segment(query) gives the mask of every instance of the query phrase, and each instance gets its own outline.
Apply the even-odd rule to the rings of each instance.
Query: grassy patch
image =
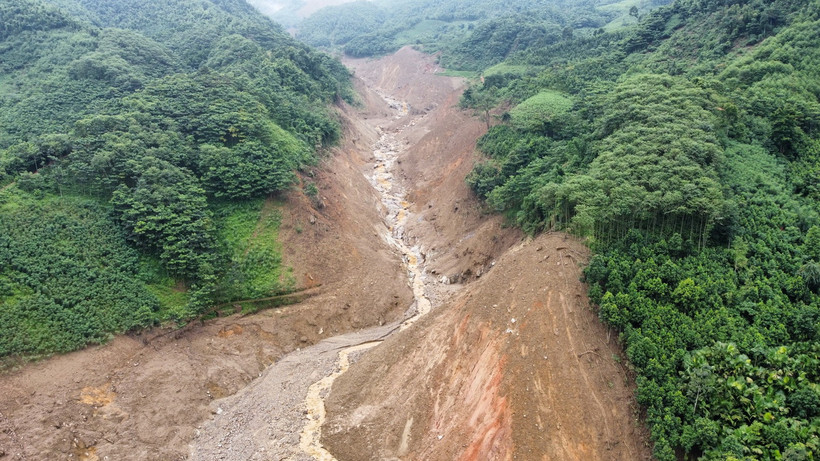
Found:
[[[213,206],[218,238],[222,243],[221,250],[225,267],[224,275],[219,284],[217,298],[221,302],[259,298],[276,295],[291,290],[294,282],[282,265],[282,251],[278,238],[281,215],[274,202],[260,199],[242,202],[222,202]]]
[[[600,11],[619,14],[603,27],[607,31],[614,31],[629,26],[633,26],[638,23],[638,19],[629,15],[629,11],[633,6],[639,9],[639,15],[644,15],[652,9],[654,9],[649,1],[645,0],[624,0],[604,5],[600,5],[595,8]]]
[[[505,63],[499,63],[485,70],[483,73],[485,77],[495,75],[502,75],[509,74],[518,76],[522,76],[528,74],[536,73],[532,66],[520,65],[513,65]]]
[[[432,42],[441,37],[455,31],[460,31],[466,29],[471,22],[465,21],[459,21],[449,22],[438,20],[427,19],[418,22],[414,27],[403,31],[396,35],[397,42],[411,44],[415,43],[419,44]]]
[[[184,319],[190,315],[188,308],[190,297],[189,290],[181,283],[170,276],[158,258],[146,255],[141,255],[139,273],[140,279],[144,282],[147,289],[159,300],[161,308],[157,315],[157,319],[161,322],[178,319]]]

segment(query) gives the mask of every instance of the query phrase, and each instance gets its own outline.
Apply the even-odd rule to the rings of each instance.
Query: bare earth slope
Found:
[[[296,191],[287,196],[281,233],[286,257],[300,286],[311,289],[312,297],[298,305],[253,315],[221,318],[176,331],[158,330],[116,339],[109,344],[46,360],[0,375],[0,460],[93,460],[254,459],[325,460],[644,459],[650,457],[616,344],[591,310],[579,279],[587,254],[583,244],[555,233],[525,240],[519,230],[503,227],[501,217],[487,215],[463,182],[475,159],[475,141],[487,126],[456,107],[464,81],[435,75],[435,60],[407,48],[384,59],[347,61],[355,72],[363,106],[340,108],[346,139],[315,172],[321,206]],[[401,320],[429,309],[433,311],[411,325]]]
[[[489,269],[492,259],[522,237],[520,231],[504,228],[501,216],[488,215],[466,184],[465,179],[477,159],[475,152],[475,141],[486,132],[486,124],[457,107],[464,83],[460,80],[435,75],[441,70],[431,57],[406,47],[393,55],[377,60],[349,60],[345,62],[365,84],[379,94],[408,103],[411,122],[401,119],[386,122],[367,119],[396,134],[407,150],[400,160],[398,179],[407,191],[414,219],[408,225],[408,238],[419,245],[425,255],[427,271],[454,283],[473,280]]]
[[[520,235],[501,228],[498,218],[483,217],[479,205],[466,188],[464,178],[471,168],[475,139],[483,132],[482,123],[453,108],[460,93],[442,84],[442,79],[431,75],[436,65],[408,48],[379,61],[348,61],[361,79],[381,94],[410,103],[411,111],[424,116],[406,126],[400,120],[391,127],[409,147],[401,158],[401,171],[415,219],[408,229],[409,237],[419,242],[427,256],[428,268],[446,276],[447,281],[466,281],[485,275],[410,329],[397,334],[372,351],[335,382],[327,403],[328,421],[323,432],[323,444],[338,460],[395,459],[427,460],[522,459],[632,460],[650,458],[627,376],[620,363],[619,348],[591,309],[579,276],[588,256],[584,245],[555,233],[522,243],[495,260]]]
[[[453,252],[465,235],[492,234],[485,251],[496,251],[496,256],[521,239],[521,233],[513,229],[501,229],[499,218],[483,215],[476,201],[472,208],[460,211],[451,209],[441,214],[448,226],[443,233],[432,226],[420,226],[426,213],[439,210],[435,203],[412,203],[411,198],[419,198],[414,185],[426,176],[440,185],[435,190],[444,203],[473,200],[463,181],[468,167],[460,175],[434,166],[440,162],[471,165],[476,137],[482,133],[482,126],[454,107],[464,81],[433,75],[436,68],[431,58],[406,48],[393,56],[377,61],[355,61],[348,63],[356,69],[358,89],[363,103],[357,120],[350,126],[364,133],[374,130],[379,136],[378,141],[370,144],[373,153],[370,164],[361,169],[383,196],[380,206],[386,217],[386,239],[398,242],[416,291],[416,303],[407,314],[422,314],[435,305],[468,286],[440,282],[438,276],[424,272],[440,260],[461,261]],[[326,389],[344,371],[348,350],[360,344],[371,347],[404,326],[397,323],[328,339],[312,347],[289,355],[266,371],[259,380],[233,397],[214,403],[216,415],[204,425],[192,444],[191,460],[221,459],[238,460],[249,459],[334,460],[319,442]],[[404,162],[418,162],[418,155],[436,159],[433,165],[423,169],[404,169]],[[413,137],[433,140],[448,137],[452,139],[450,150],[438,150],[429,142],[412,141]],[[440,250],[428,251],[430,241],[440,242]],[[356,145],[371,141],[364,138],[353,138]],[[407,92],[393,92],[398,85],[407,88]],[[471,263],[469,258],[463,258],[466,268]],[[383,78],[382,70],[394,77]],[[376,86],[370,78],[380,79]],[[427,109],[417,109],[423,103]]]
[[[494,268],[460,297],[442,307],[411,328],[396,335],[371,352],[336,381],[327,403],[328,418],[323,443],[339,460],[407,459],[412,460],[633,460],[650,458],[639,424],[630,384],[619,362],[619,349],[591,310],[579,277],[587,256],[584,245],[555,233],[526,241],[499,258]]]

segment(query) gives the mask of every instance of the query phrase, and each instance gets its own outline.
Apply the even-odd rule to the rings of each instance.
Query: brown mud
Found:
[[[431,314],[410,328],[387,339],[337,379],[326,401],[327,423],[323,430],[323,445],[339,460],[504,460],[508,459],[617,460],[650,459],[650,450],[617,342],[593,312],[580,279],[589,254],[582,243],[562,234],[547,234],[531,239],[504,227],[498,218],[487,217],[463,181],[474,163],[474,144],[487,125],[455,107],[460,91],[431,76],[436,65],[407,49],[379,61],[359,61],[348,63],[368,86],[395,99],[405,101],[424,116],[408,128],[394,128],[409,147],[401,159],[401,174],[415,218],[407,230],[409,240],[417,242],[426,256],[428,270],[436,272],[447,283],[470,282],[447,296]]]
[[[590,307],[579,275],[588,255],[582,243],[557,233],[529,239],[485,211],[463,182],[476,160],[475,142],[487,125],[456,106],[464,81],[440,76],[433,58],[407,48],[380,60],[350,60],[363,105],[339,108],[345,131],[344,143],[330,153],[311,178],[319,187],[318,201],[295,191],[286,196],[281,234],[285,256],[301,288],[310,289],[311,297],[300,304],[250,315],[214,319],[178,330],[160,329],[117,338],[109,344],[29,364],[0,375],[0,460],[119,459],[324,459],[352,460],[385,459],[429,460],[520,459],[648,459],[650,452],[617,344]],[[315,417],[309,399],[319,403],[326,422],[309,431],[308,441],[318,455],[302,446],[305,429]],[[419,292],[430,301],[431,313],[405,329],[401,322],[421,311]],[[382,167],[386,189],[397,200],[395,206],[376,185]],[[366,351],[345,351],[349,346],[384,341]],[[332,386],[310,389],[330,375]]]

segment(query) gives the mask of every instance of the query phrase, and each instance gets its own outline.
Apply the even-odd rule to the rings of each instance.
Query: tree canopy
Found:
[[[278,26],[241,0],[106,1],[78,0],[8,0],[0,6],[0,187],[3,191],[0,208],[4,244],[0,261],[0,311],[3,327],[16,332],[0,340],[0,355],[42,353],[70,350],[115,333],[169,319],[187,319],[209,306],[242,295],[265,296],[288,289],[272,224],[265,244],[250,245],[255,229],[246,224],[265,219],[261,200],[292,186],[296,170],[313,165],[321,148],[337,141],[341,129],[328,105],[353,96],[348,71],[337,61],[294,40]],[[241,238],[226,245],[223,228],[231,223],[242,228]],[[276,277],[266,277],[235,261],[253,260]],[[50,261],[72,261],[78,261],[72,269],[55,269]],[[110,274],[97,265],[110,258]],[[100,288],[110,282],[110,293]],[[236,259],[240,246],[245,256]]]
[[[572,38],[513,52],[500,67],[516,71],[475,82],[464,94],[462,105],[501,115],[500,120],[477,144],[484,157],[467,179],[476,194],[530,233],[559,228],[586,238],[596,253],[585,272],[592,299],[602,319],[618,330],[636,377],[638,401],[645,407],[657,459],[814,459],[820,452],[820,361],[820,267],[817,250],[820,218],[818,151],[818,92],[817,42],[820,8],[818,1],[739,1],[681,0],[639,16],[639,23],[629,28]]]

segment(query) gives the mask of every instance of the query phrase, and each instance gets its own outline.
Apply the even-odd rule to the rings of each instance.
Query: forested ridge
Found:
[[[323,8],[297,25],[299,39],[311,45],[342,51],[349,56],[362,57],[379,55],[394,51],[404,45],[413,45],[429,53],[439,53],[439,61],[448,68],[476,71],[498,63],[514,52],[534,47],[539,48],[571,39],[574,34],[590,34],[598,29],[618,27],[625,22],[635,21],[639,11],[648,11],[670,0],[643,0],[629,3],[635,9],[630,17],[630,7],[622,8],[612,1],[538,0],[519,0],[501,1],[493,0],[446,2],[427,0],[389,0],[361,1]]]
[[[341,130],[328,105],[352,96],[348,71],[337,61],[291,39],[281,28],[240,0],[105,1],[79,0],[8,0],[0,3],[0,329],[0,355],[49,353],[74,349],[117,333],[163,321],[189,319],[215,303],[273,295],[293,288],[277,243],[278,212],[262,205],[265,198],[295,185],[295,171],[313,165],[321,148],[336,141]]]
[[[485,203],[531,233],[561,229],[585,238],[596,253],[585,273],[592,300],[604,321],[618,330],[637,381],[637,399],[645,408],[657,459],[810,460],[820,455],[820,124],[820,2],[806,0],[680,0],[641,16],[638,25],[609,32],[603,30],[540,47],[534,46],[508,55],[503,63],[490,69],[465,92],[461,102],[494,125],[477,145],[483,156],[467,180]]]

